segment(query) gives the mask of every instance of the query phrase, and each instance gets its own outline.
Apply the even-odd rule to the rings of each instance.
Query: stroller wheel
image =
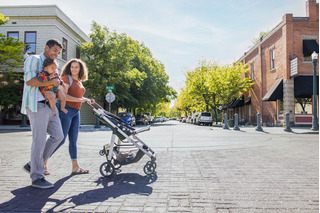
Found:
[[[155,161],[149,161],[145,164],[149,164],[152,165],[156,170],[157,166],[157,165]]]
[[[99,153],[101,156],[104,156],[105,152],[104,150],[100,150]]]
[[[144,170],[145,174],[150,175],[154,173],[155,171],[156,166],[155,162],[148,161],[144,167]]]
[[[100,173],[105,177],[109,177],[113,175],[115,170],[114,166],[109,162],[104,162],[106,163],[101,164],[100,169]]]

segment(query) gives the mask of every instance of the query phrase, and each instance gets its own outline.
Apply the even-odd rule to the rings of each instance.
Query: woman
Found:
[[[66,141],[67,134],[69,138],[69,152],[72,162],[72,170],[71,174],[84,174],[89,173],[89,170],[84,169],[79,166],[77,159],[77,142],[80,124],[80,109],[83,102],[94,102],[93,98],[92,100],[83,97],[85,90],[81,82],[88,80],[88,72],[85,63],[79,59],[71,59],[63,68],[61,78],[64,82],[66,86],[64,87],[66,88],[64,92],[66,95],[66,110],[68,110],[67,114],[63,113],[60,109],[60,107],[56,107],[59,109],[59,115],[64,135],[64,138],[60,144],[55,151]],[[44,174],[49,175],[50,173],[47,169],[47,159],[45,163],[45,169]]]

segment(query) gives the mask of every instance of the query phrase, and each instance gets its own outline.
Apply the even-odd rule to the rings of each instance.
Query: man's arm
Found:
[[[26,82],[26,85],[34,87],[43,87],[51,85],[55,85],[53,86],[58,87],[60,83],[59,79],[52,79],[49,81],[45,82],[41,82],[38,78],[39,77],[35,77]]]
[[[24,80],[26,84],[26,85],[34,87],[39,87],[53,85],[57,87],[59,86],[59,81],[54,79],[51,80],[47,82],[42,82],[37,78],[38,73],[37,69],[39,68],[39,58],[38,58],[35,56],[31,56],[27,58],[24,64]]]

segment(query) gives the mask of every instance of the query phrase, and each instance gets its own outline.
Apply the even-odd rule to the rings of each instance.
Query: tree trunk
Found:
[[[215,115],[216,125],[218,123],[217,116],[217,110],[215,106],[214,111]]]

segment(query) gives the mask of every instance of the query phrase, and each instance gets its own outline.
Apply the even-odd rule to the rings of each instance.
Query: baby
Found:
[[[57,64],[54,59],[48,58],[44,60],[43,65],[43,71],[39,73],[38,78],[41,82],[46,82],[52,79],[57,78],[60,80],[60,85],[64,84],[62,80],[60,78],[58,73],[56,72]],[[63,111],[66,115],[68,111],[65,109],[66,101],[66,97],[64,93],[58,88],[52,85],[48,85],[50,86],[40,87],[41,92],[44,96],[47,91],[51,91],[56,94],[59,99],[61,103],[61,111]],[[53,114],[56,114],[55,101],[55,97],[57,96],[50,96],[48,99]]]

